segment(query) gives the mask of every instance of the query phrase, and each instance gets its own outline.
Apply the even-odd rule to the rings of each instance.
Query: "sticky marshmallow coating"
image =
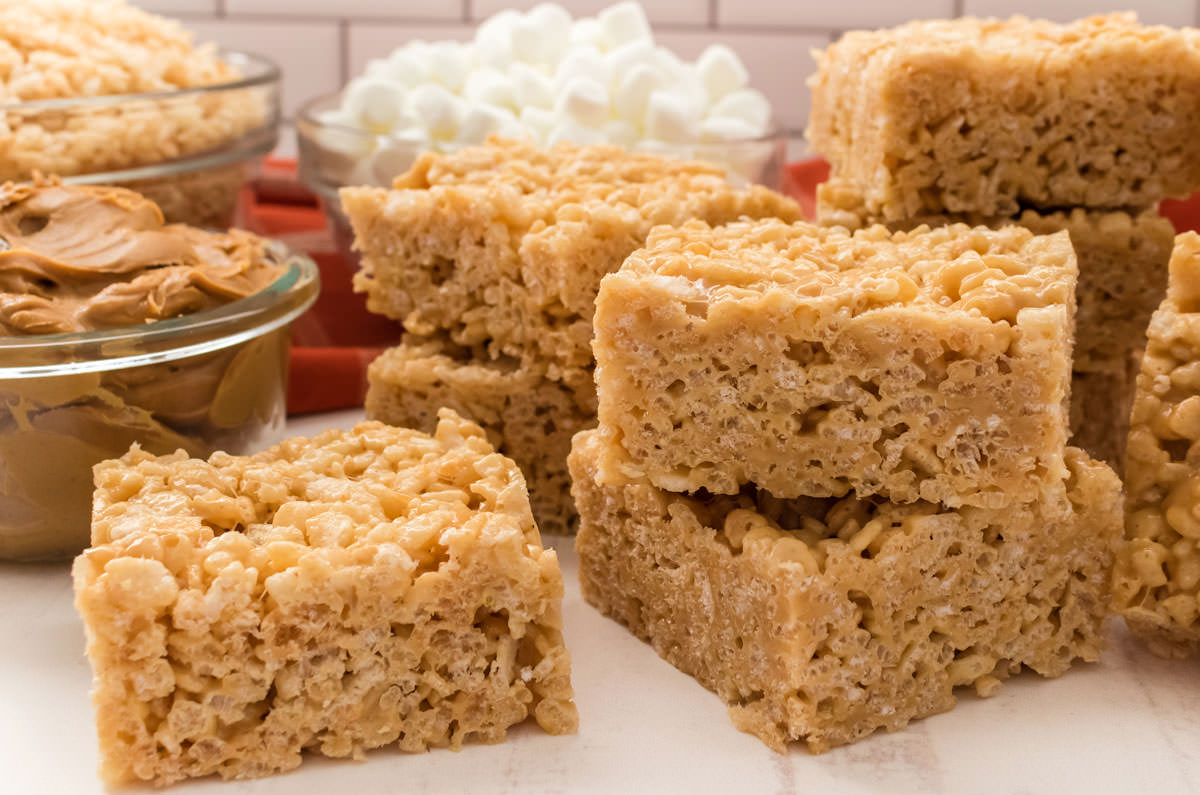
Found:
[[[494,131],[512,137],[525,135],[546,146],[565,140],[581,144],[611,143],[629,147],[645,142],[664,148],[680,148],[679,157],[689,157],[685,144],[757,139],[770,130],[770,105],[762,94],[750,87],[747,68],[730,48],[714,44],[691,64],[655,44],[643,10],[637,3],[623,2],[601,12],[597,17],[574,20],[559,6],[545,2],[526,13],[505,10],[482,22],[470,43],[414,41],[369,64],[364,74],[346,85],[341,106],[320,116],[328,124],[346,124],[386,137],[416,138],[440,152],[482,142]],[[485,117],[512,119],[503,125],[481,125],[470,109],[479,108]],[[528,108],[549,111],[549,118],[525,118]],[[422,151],[414,146],[412,159]]]

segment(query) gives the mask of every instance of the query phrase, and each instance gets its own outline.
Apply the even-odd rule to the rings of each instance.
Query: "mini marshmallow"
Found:
[[[753,89],[745,88],[732,92],[724,97],[709,109],[708,118],[725,117],[739,118],[757,129],[759,135],[764,134],[768,128],[770,120],[770,104],[761,93]]]
[[[639,138],[638,130],[629,122],[619,119],[613,119],[603,125],[602,129],[605,139],[612,144],[626,148],[632,148]]]
[[[608,52],[605,57],[613,79],[619,81],[624,74],[640,64],[655,66],[656,62],[655,48],[651,41],[638,40],[627,43]]]
[[[556,115],[551,111],[543,108],[527,106],[522,109],[519,116],[519,122],[535,140],[542,144],[546,143],[548,137],[557,120]]]
[[[555,111],[561,118],[569,119],[588,127],[599,127],[609,119],[609,98],[606,88],[595,80],[582,77],[571,78],[556,99]]]
[[[386,66],[380,75],[402,85],[407,89],[410,89],[430,79],[430,74],[427,62],[417,57],[411,52],[403,48],[392,52],[386,60]]]
[[[599,23],[593,18],[584,18],[577,20],[572,26],[568,38],[570,48],[587,47],[604,50],[601,40],[601,31]]]
[[[508,77],[511,82],[515,102],[518,107],[529,107],[548,108],[554,104],[554,94],[552,80],[534,67],[524,63],[517,62],[512,65],[508,73]]]
[[[350,82],[344,92],[344,107],[348,114],[359,119],[362,127],[373,132],[386,132],[402,122],[404,117],[405,98],[402,87],[392,82],[372,77],[360,77]]]
[[[370,171],[375,184],[390,185],[394,178],[408,170],[419,155],[429,147],[429,139],[421,127],[409,127],[395,132],[377,148],[370,159]]]
[[[557,93],[561,92],[566,84],[574,78],[586,78],[597,82],[606,87],[611,83],[609,65],[604,56],[596,49],[592,47],[580,47],[570,51],[558,64],[555,73],[553,83],[553,90]]]
[[[520,125],[515,115],[507,109],[490,105],[476,105],[467,110],[459,126],[456,142],[465,145],[482,143],[490,135],[494,133],[510,137],[515,137],[521,134]]]
[[[568,141],[580,145],[594,145],[606,143],[605,135],[602,131],[581,125],[569,119],[558,123],[547,133],[546,144],[552,146],[563,141]]]
[[[756,138],[762,135],[762,129],[740,118],[730,116],[724,117],[717,116],[703,120],[700,125],[700,140],[707,143],[716,143],[743,140]]]
[[[432,140],[449,140],[455,138],[464,113],[463,101],[439,83],[426,83],[413,90],[409,95],[406,110],[409,116],[423,124]]]
[[[635,125],[640,125],[644,120],[650,95],[655,91],[666,87],[658,70],[647,64],[637,64],[618,80],[612,99],[613,108],[617,116]]]
[[[507,9],[494,14],[478,26],[473,40],[476,60],[481,65],[505,71],[513,62],[512,37],[513,28],[523,16],[515,10]]]
[[[630,42],[652,40],[650,25],[640,4],[633,2],[621,2],[600,12],[596,18],[600,28],[600,41],[611,50]]]
[[[463,90],[463,97],[474,103],[512,108],[516,107],[513,84],[506,74],[490,68],[483,68],[472,72],[467,78]]]
[[[440,42],[430,47],[426,57],[429,68],[430,79],[457,93],[461,90],[472,65],[472,53],[471,49],[457,42]]]
[[[658,90],[651,93],[648,101],[644,125],[646,137],[670,143],[679,143],[695,139],[696,131],[700,116],[699,109],[683,97],[665,90]]]
[[[729,94],[746,86],[749,78],[748,71],[737,55],[728,47],[718,44],[714,44],[705,49],[697,60],[695,66],[695,71],[705,89],[708,103],[712,104]]]
[[[564,55],[569,45],[569,38],[571,23],[570,15],[559,6],[547,3],[536,6],[513,26],[512,41],[512,48],[515,58],[526,63],[551,70]]]

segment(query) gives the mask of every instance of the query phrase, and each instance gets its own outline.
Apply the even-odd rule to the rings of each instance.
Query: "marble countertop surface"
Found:
[[[1200,660],[1173,663],[1153,657],[1115,621],[1109,627],[1109,649],[1099,664],[1080,666],[1055,681],[1027,673],[1006,682],[995,697],[981,700],[965,690],[954,710],[816,757],[798,746],[781,756],[733,727],[719,699],[657,657],[653,650],[584,603],[579,593],[576,559],[570,539],[546,539],[560,555],[566,586],[563,612],[580,720],[578,735],[549,737],[529,723],[513,729],[506,743],[411,755],[384,748],[368,753],[366,762],[309,757],[297,771],[268,779],[226,783],[213,778],[175,786],[172,792],[236,794],[305,793],[614,793],[803,792],[858,793],[1200,793]],[[73,608],[68,564],[0,564],[0,756],[5,772],[0,793],[73,795],[105,791],[96,777],[97,751],[89,697],[90,671],[83,653],[83,632]],[[349,425],[358,414],[347,412],[292,422],[288,430],[303,434],[331,425]],[[156,791],[134,786],[121,793]]]

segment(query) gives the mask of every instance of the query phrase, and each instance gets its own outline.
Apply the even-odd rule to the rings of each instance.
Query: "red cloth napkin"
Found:
[[[294,250],[307,254],[319,265],[323,290],[312,308],[293,323],[288,399],[288,413],[296,414],[361,406],[366,392],[366,367],[385,348],[397,343],[402,333],[398,323],[366,311],[364,295],[353,293],[351,279],[358,264],[339,254],[326,225],[326,219],[317,197],[296,181],[294,161],[271,158],[243,197],[239,225],[264,236],[279,239]],[[829,177],[829,165],[820,158],[808,158],[787,165],[781,190],[797,200],[807,218],[815,217],[815,187]],[[1178,232],[1200,228],[1200,193],[1186,200],[1169,200],[1162,202],[1161,213],[1171,220]]]

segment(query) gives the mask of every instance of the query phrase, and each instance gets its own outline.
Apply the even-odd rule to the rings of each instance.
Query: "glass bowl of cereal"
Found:
[[[279,69],[269,60],[247,53],[224,51],[218,54],[222,78],[214,84],[141,93],[46,99],[0,103],[0,181],[29,180],[36,174],[57,175],[72,183],[119,185],[131,188],[156,201],[168,221],[210,228],[226,228],[232,223],[240,192],[255,165],[276,146],[279,124]]]
[[[247,232],[219,233],[164,223],[158,207],[138,194],[120,188],[65,185],[53,181],[36,184],[6,184],[0,194],[0,560],[45,559],[72,555],[88,545],[93,464],[124,454],[134,444],[159,455],[181,449],[201,457],[216,451],[244,452],[274,441],[284,421],[290,324],[315,300],[319,287],[315,263]]]

